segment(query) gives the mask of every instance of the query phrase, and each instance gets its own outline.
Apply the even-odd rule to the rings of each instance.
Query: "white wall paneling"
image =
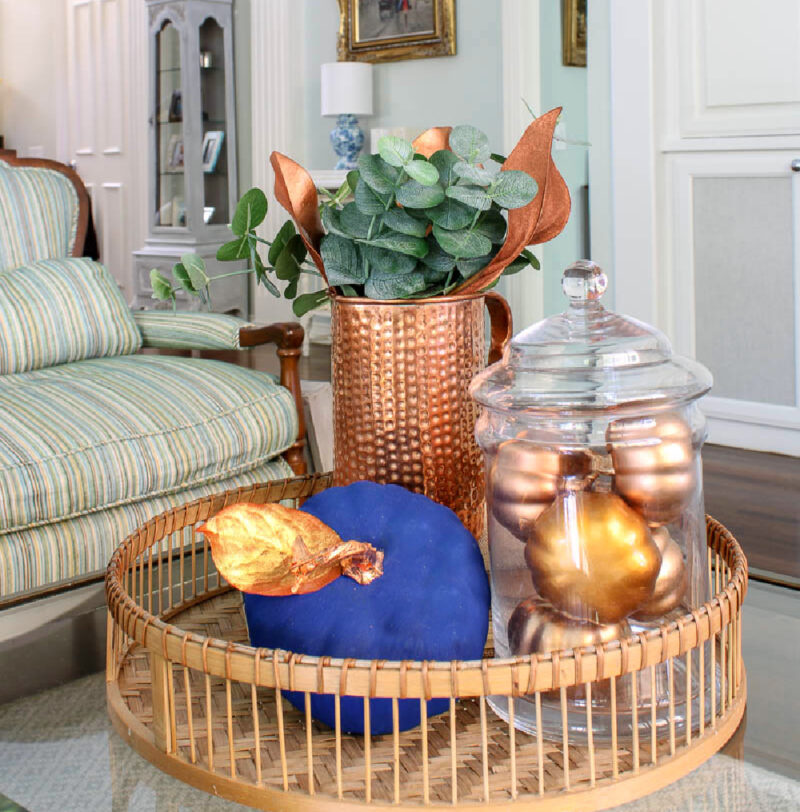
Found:
[[[536,113],[541,113],[541,87],[539,49],[534,45],[539,42],[540,31],[539,0],[502,0],[501,13],[503,99],[503,147],[506,155],[513,148],[520,136],[531,122],[530,115],[522,102],[523,97]],[[543,275],[530,269],[522,273],[501,279],[498,289],[508,300],[511,307],[515,332],[541,319],[544,311]],[[534,250],[544,266],[545,246],[537,246]]]
[[[675,3],[664,3],[678,19],[678,56],[680,92],[680,131],[684,137],[759,134],[800,133],[800,4],[795,0],[771,0],[767,6],[760,0],[680,0]]]
[[[665,178],[669,208],[664,235],[671,248],[671,263],[665,264],[660,286],[661,317],[677,351],[708,364],[717,378],[717,386],[703,402],[712,442],[783,453],[800,453],[800,335],[798,242],[800,210],[800,174],[790,172],[791,160],[799,153],[790,151],[684,153],[667,156]]]
[[[275,234],[288,215],[273,196],[274,174],[269,163],[269,156],[273,149],[293,157],[298,131],[297,119],[304,80],[302,50],[303,36],[295,28],[301,24],[295,3],[290,0],[270,0],[270,2],[254,2],[251,7],[251,97],[252,119],[252,183],[267,193],[269,204],[268,215],[260,231],[266,239]],[[262,288],[253,288],[252,305],[255,317],[260,323],[294,319],[289,300],[275,298]]]

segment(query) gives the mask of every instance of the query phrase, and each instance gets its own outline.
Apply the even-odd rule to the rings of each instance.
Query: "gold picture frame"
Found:
[[[587,40],[587,0],[562,0],[562,63],[566,66],[586,67],[587,63],[586,50]]]
[[[455,0],[339,0],[340,20],[338,42],[338,61],[385,62],[419,58],[456,55]]]

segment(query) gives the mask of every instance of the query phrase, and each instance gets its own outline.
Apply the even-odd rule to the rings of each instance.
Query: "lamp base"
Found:
[[[335,166],[335,170],[351,170],[357,168],[357,160],[364,143],[365,136],[363,131],[359,126],[357,116],[350,114],[339,114],[336,126],[330,133],[330,140],[334,150],[339,159]]]

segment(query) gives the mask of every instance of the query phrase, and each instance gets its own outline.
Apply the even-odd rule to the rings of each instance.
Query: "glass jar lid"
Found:
[[[566,311],[530,326],[511,340],[502,359],[476,376],[469,392],[482,405],[493,410],[512,412],[556,412],[563,415],[639,410],[677,405],[700,397],[711,388],[712,378],[708,370],[697,362],[674,355],[669,340],[658,330],[635,319],[607,311],[600,301],[608,283],[606,274],[593,262],[582,260],[565,269],[561,288],[571,304]]]

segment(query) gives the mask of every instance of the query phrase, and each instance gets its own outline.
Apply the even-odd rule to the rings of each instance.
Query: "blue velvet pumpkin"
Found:
[[[481,658],[488,630],[489,584],[477,542],[450,509],[396,485],[357,482],[345,487],[330,488],[309,499],[302,508],[332,527],[342,538],[369,542],[384,552],[384,575],[365,587],[342,576],[315,593],[275,598],[245,593],[244,605],[252,645],[341,658],[403,660],[467,660]],[[343,697],[341,701],[341,722],[344,732],[363,733],[363,698]],[[392,731],[391,699],[374,699],[370,701],[370,721],[373,736]],[[311,694],[311,710],[314,718],[334,727],[334,695]],[[416,698],[398,701],[400,730],[406,730],[420,724],[420,703]],[[428,701],[429,716],[444,712],[450,706],[447,698]],[[297,709],[304,709],[303,693],[286,691],[284,695]]]

